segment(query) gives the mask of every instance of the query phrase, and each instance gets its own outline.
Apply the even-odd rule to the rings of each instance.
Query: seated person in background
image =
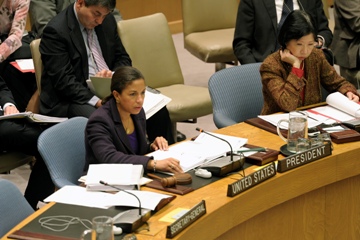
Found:
[[[24,119],[15,119],[11,120],[0,120],[0,151],[16,151],[36,157],[36,161],[32,170],[25,193],[25,197],[31,206],[36,210],[37,203],[45,198],[54,192],[55,188],[54,184],[53,184],[49,173],[45,164],[37,150],[37,141],[39,136],[43,130],[40,125],[28,122]],[[18,113],[11,91],[7,87],[5,81],[0,76],[0,105],[3,111],[0,111],[0,116],[3,115]]]
[[[315,104],[321,102],[322,97],[321,90],[321,84],[329,92],[339,91],[353,101],[358,102],[359,98],[355,87],[338,74],[325,58],[321,50],[315,48],[317,32],[314,27],[312,18],[306,12],[299,10],[295,10],[289,14],[280,30],[278,39],[281,49],[266,58],[260,68],[263,88],[264,104],[261,114],[265,115],[283,111],[287,112],[292,111],[299,107]]]
[[[285,0],[241,0],[238,9],[233,45],[234,54],[238,59],[241,64],[246,64],[258,62],[263,62],[266,57],[272,53],[277,51],[279,47],[277,43],[277,38],[280,28],[279,23],[290,11],[300,9],[305,11],[315,19],[314,27],[316,28],[317,32],[316,38],[318,43],[318,47],[327,46],[332,42],[332,33],[328,26],[328,21],[326,15],[324,14],[322,2],[321,0]]]
[[[75,2],[75,0],[31,0],[30,4],[29,13],[30,18],[32,23],[31,30],[35,32],[37,36],[41,38],[43,30],[48,22],[59,13],[71,4]],[[112,13],[117,21],[123,20],[120,13],[116,8]]]
[[[359,90],[360,86],[360,49],[360,0],[355,0],[351,1],[347,0],[335,0],[334,5],[334,13],[335,23],[334,36],[334,40],[332,44],[332,48],[334,52],[335,58],[335,63],[340,66],[340,74],[350,82],[354,84]]]
[[[30,0],[4,0],[0,2],[0,75],[5,81],[8,87],[12,92],[14,98],[17,104],[17,108],[22,112],[25,111],[28,102],[36,89],[35,75],[32,73],[22,73],[10,64],[10,61],[14,61],[21,58],[31,58],[30,47],[27,45],[22,47],[23,34],[25,29]]]
[[[94,110],[101,106],[101,100],[91,92],[87,86],[86,81],[90,76],[111,77],[113,71],[120,66],[131,66],[132,62],[123,45],[117,31],[117,24],[114,17],[111,13],[115,7],[116,0],[78,0],[72,4],[53,18],[44,29],[40,45],[40,51],[43,64],[43,69],[41,85],[40,104],[40,113],[46,115],[60,117],[69,117],[80,116],[89,117]],[[153,141],[155,137],[160,135],[166,137],[170,144],[174,142],[174,138],[172,134],[170,118],[167,110],[165,107],[149,118],[148,129],[148,133],[149,141]]]
[[[86,164],[85,169],[87,169],[89,164],[100,163],[126,163],[139,164],[143,165],[145,172],[150,171],[163,171],[175,173],[179,173],[183,172],[178,160],[171,158],[165,159],[160,161],[154,160],[150,157],[143,155],[151,151],[160,149],[164,150],[168,150],[168,142],[162,137],[158,137],[150,144],[147,143],[146,136],[146,119],[144,111],[142,107],[144,100],[146,87],[144,78],[138,70],[130,66],[118,67],[112,77],[111,86],[111,94],[103,100],[103,106],[95,111],[90,117],[85,130]]]

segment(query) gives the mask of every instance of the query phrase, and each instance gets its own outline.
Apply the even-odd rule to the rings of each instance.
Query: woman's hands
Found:
[[[301,60],[297,58],[297,57],[292,54],[291,53],[288,49],[282,49],[284,50],[280,50],[280,52],[281,60],[290,64],[294,67],[299,68],[300,68],[301,62]]]
[[[167,159],[160,160],[150,160],[148,164],[148,169],[151,170],[167,172],[176,173],[183,173],[183,171],[180,165],[180,161],[176,159],[172,158],[165,158]],[[156,163],[154,162],[156,161]],[[154,166],[155,164],[155,168]]]
[[[168,150],[168,142],[165,138],[161,137],[157,137],[154,141],[150,146],[151,149],[155,151],[156,150]]]
[[[359,102],[359,96],[358,96],[352,92],[347,92],[346,95],[348,98],[349,99],[352,101],[357,102]]]

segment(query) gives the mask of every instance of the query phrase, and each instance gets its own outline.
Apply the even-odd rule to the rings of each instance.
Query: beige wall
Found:
[[[182,24],[182,11],[181,0],[117,0],[117,7],[120,11],[124,19],[134,18],[160,12],[164,13],[169,23],[169,26],[172,33],[178,33],[183,31]]]
[[[160,12],[164,13],[169,23],[170,28],[172,33],[178,33],[183,31],[182,24],[182,11],[181,0],[116,0],[117,2],[116,6],[120,11],[123,17],[123,19],[127,19],[134,18]],[[28,17],[26,30],[30,30],[30,21]]]

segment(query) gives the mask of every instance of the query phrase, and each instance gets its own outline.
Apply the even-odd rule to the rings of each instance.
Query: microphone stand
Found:
[[[125,210],[120,212],[120,213],[113,217],[113,221],[114,223],[117,227],[121,227],[124,232],[133,232],[144,224],[149,219],[151,215],[151,211],[147,209],[142,209],[141,206],[141,202],[139,198],[134,194],[130,192],[113,185],[107,183],[101,180],[100,179],[100,183],[104,185],[108,186],[117,190],[122,191],[135,197],[139,204],[139,208],[134,211],[136,209]]]
[[[141,202],[139,198],[134,194],[123,189],[116,187],[118,186],[113,185],[109,185],[108,183],[101,180],[99,182],[104,185],[107,186],[111,187],[120,191],[122,191],[135,197],[137,200],[139,204],[139,208],[138,206],[139,212],[139,216],[142,216],[141,209]]]
[[[230,154],[230,159],[229,161],[229,156],[222,157],[211,161],[199,167],[207,170],[212,173],[213,176],[221,177],[226,175],[231,172],[233,172],[239,170],[244,167],[243,166],[245,161],[245,159],[243,155],[238,156],[237,154],[234,159],[234,157],[233,150],[231,145],[228,141],[210,133],[203,130],[199,128],[196,128],[197,131],[202,132],[216,138],[225,142],[229,145],[231,151]]]

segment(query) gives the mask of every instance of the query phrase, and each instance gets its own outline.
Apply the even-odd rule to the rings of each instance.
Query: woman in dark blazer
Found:
[[[123,163],[142,164],[145,171],[149,170],[154,171],[163,171],[177,173],[183,172],[177,159],[170,158],[159,161],[143,155],[153,150],[168,150],[168,144],[164,137],[158,137],[150,144],[147,143],[146,134],[146,120],[145,113],[142,107],[144,100],[146,87],[144,78],[138,70],[130,66],[118,67],[112,77],[111,88],[111,95],[104,99],[101,107],[96,110],[90,117],[85,132],[86,160],[87,168],[89,164],[100,163]]]
[[[310,15],[303,11],[299,10],[295,10],[289,14],[280,30],[278,40],[281,46],[281,50],[272,54],[266,58],[260,68],[263,88],[264,104],[261,114],[265,115],[281,111],[292,111],[299,107],[313,104],[321,102],[321,84],[328,92],[333,92],[338,91],[345,95],[351,100],[357,102],[359,99],[356,88],[342,77],[338,75],[333,67],[326,60],[321,50],[315,48],[317,32],[314,26]]]

